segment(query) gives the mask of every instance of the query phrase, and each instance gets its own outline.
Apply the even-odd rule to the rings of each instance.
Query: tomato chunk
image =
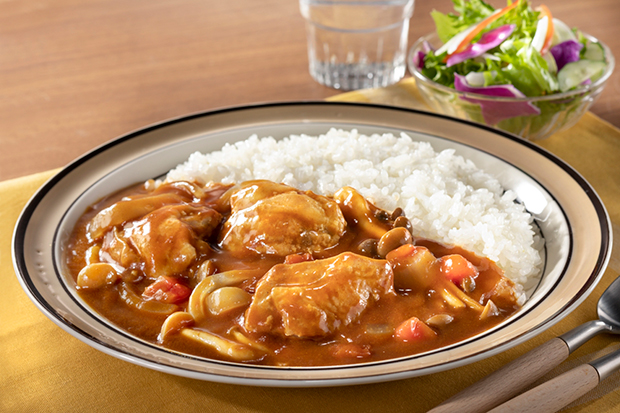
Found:
[[[396,329],[394,335],[397,338],[404,341],[418,341],[431,339],[437,336],[436,332],[430,327],[416,317],[412,317],[399,325]]]
[[[476,267],[469,261],[462,256],[457,254],[452,254],[440,258],[440,271],[449,279],[456,284],[460,284],[463,279],[470,277],[474,278],[478,276],[479,273]]]
[[[182,284],[175,278],[167,276],[160,276],[150,285],[145,289],[142,295],[143,298],[171,304],[176,304],[188,298],[192,291],[186,286]]]

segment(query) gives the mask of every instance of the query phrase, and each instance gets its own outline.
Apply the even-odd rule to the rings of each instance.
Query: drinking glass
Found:
[[[308,45],[309,73],[317,82],[336,89],[349,90],[386,86],[396,82],[404,76],[406,68],[406,54],[409,24],[414,8],[414,0],[300,0],[300,10],[306,22]]]

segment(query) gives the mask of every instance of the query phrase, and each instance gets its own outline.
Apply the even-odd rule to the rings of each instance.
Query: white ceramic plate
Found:
[[[71,163],[37,192],[23,211],[15,230],[13,241],[13,256],[16,272],[25,291],[42,312],[65,331],[105,353],[142,366],[173,374],[212,381],[265,386],[332,386],[384,381],[428,374],[470,363],[501,352],[538,334],[560,320],[585,299],[599,280],[609,260],[611,247],[611,225],[604,207],[592,187],[572,168],[551,154],[520,138],[475,124],[438,115],[391,107],[342,103],[308,102],[261,105],[220,110],[170,121],[131,133],[98,148]],[[403,358],[365,364],[323,367],[278,367],[245,365],[180,354],[141,340],[111,325],[91,310],[77,295],[62,264],[62,247],[74,223],[87,207],[105,195],[134,183],[160,176],[183,161],[194,151],[210,152],[219,149],[226,143],[246,139],[253,133],[278,138],[301,133],[317,135],[331,128],[357,129],[366,135],[376,132],[408,133],[416,140],[430,141],[437,150],[452,148],[498,178],[504,187],[514,190],[534,217],[545,240],[545,269],[539,281],[529,292],[531,297],[522,310],[498,327],[462,342],[430,352]]]

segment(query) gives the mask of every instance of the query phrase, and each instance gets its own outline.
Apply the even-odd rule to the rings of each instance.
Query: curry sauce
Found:
[[[197,356],[245,363],[286,366],[338,365],[397,358],[432,350],[467,339],[502,322],[520,308],[520,290],[495,263],[460,248],[413,236],[415,229],[400,210],[389,212],[377,208],[353,189],[346,186],[329,198],[268,181],[250,181],[235,185],[211,184],[204,186],[189,182],[155,183],[151,181],[116,193],[89,208],[76,225],[66,249],[66,261],[79,294],[90,307],[123,331],[166,348]]]

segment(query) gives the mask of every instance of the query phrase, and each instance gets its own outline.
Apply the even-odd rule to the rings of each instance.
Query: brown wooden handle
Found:
[[[464,390],[427,413],[450,413],[454,412],[465,413],[480,413],[485,412],[512,398],[538,379],[565,360],[569,354],[569,349],[566,343],[560,338],[555,338],[518,358]]]
[[[524,413],[528,412],[547,413],[554,413],[583,395],[597,386],[600,381],[597,370],[589,364],[584,364],[538,386],[522,394],[491,410],[489,413]]]

